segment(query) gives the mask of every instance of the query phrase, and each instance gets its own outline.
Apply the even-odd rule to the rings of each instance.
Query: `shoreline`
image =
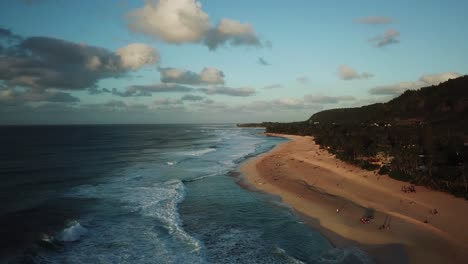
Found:
[[[468,222],[468,201],[416,185],[416,193],[402,193],[401,187],[410,183],[398,181],[386,176],[377,175],[376,172],[363,170],[355,166],[336,159],[333,155],[322,149],[314,142],[312,137],[274,134],[264,134],[268,136],[276,136],[290,139],[290,141],[279,144],[271,150],[247,161],[241,168],[244,180],[258,190],[280,196],[285,203],[293,207],[296,212],[305,219],[306,223],[319,231],[337,247],[357,246],[365,251],[378,263],[465,263],[468,259],[468,232],[465,228]],[[359,221],[364,216],[370,216],[374,219],[365,224]],[[436,214],[431,213],[433,209],[437,210]]]

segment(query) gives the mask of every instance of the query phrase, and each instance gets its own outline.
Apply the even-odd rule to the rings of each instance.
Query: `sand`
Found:
[[[339,160],[325,150],[320,149],[311,137],[272,134],[268,136],[281,136],[291,140],[280,144],[271,151],[246,162],[241,169],[245,181],[258,190],[280,196],[284,202],[292,206],[297,213],[305,218],[310,225],[317,229],[337,247],[345,247],[357,245],[369,253],[377,263],[468,263],[468,201],[448,194],[416,186],[416,193],[405,193],[401,189],[406,183],[382,176],[373,171],[367,171]],[[359,219],[366,215],[373,215],[374,219],[365,224]],[[384,223],[388,224],[384,228],[380,228]],[[434,209],[438,210],[436,214],[432,213]]]

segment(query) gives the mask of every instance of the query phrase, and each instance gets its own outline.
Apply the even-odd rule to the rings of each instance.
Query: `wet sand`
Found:
[[[416,186],[416,193],[405,193],[401,189],[406,183],[382,176],[373,171],[367,171],[339,160],[325,150],[319,148],[312,137],[307,137],[287,135],[269,134],[269,136],[280,136],[291,140],[281,144],[272,150],[249,161],[242,166],[241,171],[246,182],[259,190],[280,196],[284,202],[292,206],[312,226],[320,231],[337,247],[358,246],[368,252],[377,263],[468,263],[468,201],[448,194]],[[368,224],[360,221],[363,216],[373,216]],[[437,214],[433,213],[436,208]]]

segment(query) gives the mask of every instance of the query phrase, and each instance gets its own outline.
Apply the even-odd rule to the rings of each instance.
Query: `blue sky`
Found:
[[[0,35],[0,69],[8,73],[0,74],[0,123],[171,123],[216,122],[294,121],[307,119],[313,113],[324,109],[364,105],[375,102],[383,102],[407,90],[435,84],[468,73],[468,54],[464,49],[468,44],[468,34],[464,34],[468,25],[468,3],[463,1],[270,1],[171,0],[125,1],[8,0],[0,2],[0,26],[4,33]],[[64,67],[52,58],[56,54],[73,54],[80,57],[74,63],[62,62]],[[48,48],[36,49],[40,46],[37,36],[43,37]],[[89,64],[96,55],[99,67],[90,68]],[[130,65],[124,63],[135,55],[140,57]],[[125,55],[116,51],[127,46]],[[34,64],[47,69],[39,72]],[[216,46],[210,51],[208,41]],[[18,60],[27,61],[18,66]],[[59,50],[52,48],[56,43]]]

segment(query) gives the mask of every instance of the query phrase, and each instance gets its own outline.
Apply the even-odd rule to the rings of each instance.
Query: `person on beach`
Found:
[[[380,227],[379,225],[379,230],[390,229],[390,217],[388,216],[386,216],[384,222]]]

